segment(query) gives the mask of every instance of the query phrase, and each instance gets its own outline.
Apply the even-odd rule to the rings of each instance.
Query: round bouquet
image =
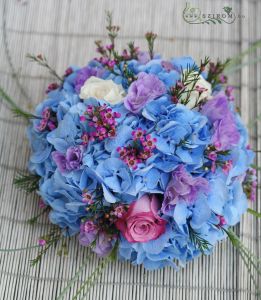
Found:
[[[43,55],[29,57],[50,69],[60,82],[51,84],[46,91],[46,99],[38,105],[33,116],[16,108],[16,112],[32,120],[28,129],[28,134],[32,151],[29,164],[30,176],[17,178],[15,183],[25,186],[32,191],[37,190],[41,198],[41,206],[55,226],[53,231],[39,239],[40,248],[36,263],[48,247],[63,237],[78,236],[79,243],[84,247],[89,247],[98,255],[104,257],[116,257],[151,270],[169,266],[177,268],[202,254],[210,254],[217,242],[228,237],[237,246],[238,240],[230,228],[239,222],[248,207],[247,199],[254,200],[256,185],[255,171],[251,166],[255,157],[248,142],[248,134],[234,103],[233,88],[228,85],[224,70],[229,61],[213,63],[207,57],[198,64],[190,57],[180,57],[166,60],[155,54],[153,48],[156,35],[150,32],[145,35],[148,45],[148,52],[143,52],[131,42],[123,52],[116,51],[115,40],[119,27],[112,25],[109,15],[108,32],[110,43],[104,46],[100,41],[96,42],[99,57],[93,59],[83,68],[69,67],[62,78],[52,69]]]

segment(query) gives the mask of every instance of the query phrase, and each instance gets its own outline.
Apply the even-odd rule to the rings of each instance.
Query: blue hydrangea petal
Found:
[[[177,224],[180,225],[186,224],[187,220],[187,218],[191,215],[191,211],[189,210],[186,202],[184,201],[180,201],[175,205],[174,212],[174,219]]]

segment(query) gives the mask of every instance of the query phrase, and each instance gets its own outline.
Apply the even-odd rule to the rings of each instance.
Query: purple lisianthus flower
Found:
[[[229,104],[226,95],[223,93],[219,93],[212,99],[207,102],[203,107],[201,112],[208,117],[209,121],[213,124],[213,128],[214,132],[212,138],[212,142],[218,150],[226,150],[230,149],[239,142],[240,134],[236,126],[236,121],[234,116],[229,107]]]
[[[76,170],[80,168],[83,156],[83,151],[82,147],[73,147],[73,146],[68,148],[65,155],[61,152],[57,151],[52,152],[52,157],[56,164],[60,172],[63,173],[69,172],[73,170]]]
[[[79,243],[83,246],[88,246],[96,239],[98,231],[97,227],[93,222],[88,220],[88,221],[85,222],[81,224],[80,228]]]
[[[172,176],[164,194],[164,200],[162,205],[162,209],[163,213],[168,213],[178,202],[184,201],[189,204],[193,204],[197,197],[201,193],[208,193],[208,182],[205,178],[199,177],[194,177],[189,174],[185,169],[184,165],[180,165],[172,172]]]
[[[66,166],[68,170],[74,170],[79,168],[82,161],[83,153],[82,148],[80,147],[70,147],[67,149],[66,156]]]
[[[154,74],[149,74],[142,72],[138,75],[138,79],[131,84],[129,88],[128,93],[124,100],[125,107],[129,110],[134,113],[138,113],[147,103],[157,98],[166,93],[166,88],[162,81]]]
[[[81,88],[84,84],[86,80],[92,76],[99,77],[99,78],[103,76],[104,71],[102,68],[96,67],[92,67],[88,66],[83,68],[78,72],[78,73],[75,79],[75,84],[74,82],[75,87],[75,91],[78,93],[80,93]]]
[[[113,247],[113,239],[111,239],[111,237],[104,232],[102,231],[100,231],[97,237],[96,242],[95,248],[93,250],[97,255],[103,257],[109,254],[111,251]]]
[[[98,227],[92,222],[94,221],[87,220],[87,221],[81,224],[80,228],[79,243],[83,246],[90,246],[95,240],[95,246],[93,250],[96,254],[102,257],[103,257],[109,254],[112,250],[114,241],[109,235],[102,231],[99,231]]]

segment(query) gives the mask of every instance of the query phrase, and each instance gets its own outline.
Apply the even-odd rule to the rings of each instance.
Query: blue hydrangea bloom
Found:
[[[43,182],[41,184],[39,193],[44,201],[46,205],[51,207],[50,219],[52,223],[59,225],[64,230],[65,234],[73,235],[79,232],[80,228],[81,219],[86,213],[86,204],[82,202],[82,192],[85,188],[91,191],[95,191],[98,183],[95,177],[94,177],[85,170],[75,171],[72,177],[63,177],[57,169],[52,176]]]

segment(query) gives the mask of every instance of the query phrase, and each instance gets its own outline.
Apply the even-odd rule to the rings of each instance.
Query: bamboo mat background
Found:
[[[211,57],[224,59],[239,54],[256,40],[261,38],[261,1],[247,0],[235,1],[212,0],[190,1],[208,12],[220,11],[226,5],[230,5],[234,11],[245,15],[245,18],[230,25],[191,25],[184,22],[181,15],[186,2],[178,0],[131,0],[0,0],[1,15],[0,56],[0,84],[23,108],[30,108],[41,101],[46,87],[52,80],[46,70],[29,62],[25,57],[26,53],[44,54],[61,75],[69,64],[84,66],[95,54],[94,40],[105,38],[105,10],[113,10],[115,23],[121,25],[121,29],[118,44],[120,48],[130,40],[134,40],[142,47],[146,46],[142,36],[149,30],[159,33],[155,49],[166,57],[185,55],[191,55],[198,60],[206,55]],[[92,289],[86,299],[106,300],[149,299],[180,300],[231,299],[238,300],[257,299],[249,276],[238,255],[228,241],[218,245],[213,255],[209,257],[202,257],[191,263],[184,269],[177,273],[171,269],[166,269],[155,272],[147,272],[141,267],[134,267],[127,263],[116,262],[108,266],[99,281]],[[38,237],[46,232],[50,226],[47,218],[41,218],[39,224],[32,227],[25,220],[39,212],[37,198],[15,189],[11,183],[17,170],[26,170],[29,150],[25,134],[25,124],[18,119],[13,118],[7,108],[0,101],[0,248],[18,248],[36,244]],[[35,257],[37,253],[35,249],[24,252],[8,253],[0,253],[0,299],[8,300],[55,299],[89,254],[87,250],[78,246],[77,241],[72,240],[69,247],[69,257],[58,257],[55,250],[51,250],[37,267],[31,268],[29,260]],[[247,122],[253,121],[261,112],[261,72],[259,63],[245,68],[233,74],[230,83],[236,86],[237,104],[241,106],[243,119]],[[261,257],[261,223],[251,216],[245,215],[237,230],[243,241],[257,256]],[[80,284],[97,265],[99,260],[91,254],[86,270],[64,299],[71,299]],[[251,129],[251,143],[255,149],[261,149],[261,123],[256,123]],[[261,210],[260,197],[256,203],[250,204],[252,208]],[[261,55],[261,50],[256,54]]]

